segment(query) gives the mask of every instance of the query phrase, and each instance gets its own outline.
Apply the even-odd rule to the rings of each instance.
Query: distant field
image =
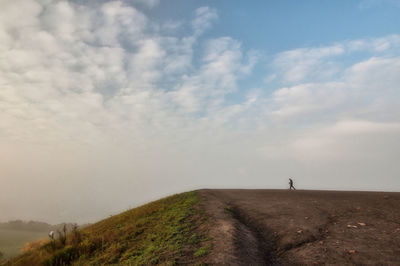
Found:
[[[20,254],[22,248],[26,242],[36,241],[47,237],[47,232],[36,232],[20,230],[6,229],[0,229],[0,251],[4,254],[5,258],[9,258]]]

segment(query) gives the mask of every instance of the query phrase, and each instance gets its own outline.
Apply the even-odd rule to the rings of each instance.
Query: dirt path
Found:
[[[268,190],[201,190],[211,225],[210,234],[214,240],[214,248],[209,257],[210,263],[220,265],[333,265],[400,265],[400,193],[366,192],[308,191]]]

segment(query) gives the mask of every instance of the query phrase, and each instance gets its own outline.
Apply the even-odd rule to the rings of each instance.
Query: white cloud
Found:
[[[225,95],[234,91],[237,89],[237,80],[250,72],[250,70],[255,63],[254,59],[251,54],[246,62],[241,50],[241,43],[228,37],[221,37],[221,38],[210,40],[207,43],[203,59],[203,63],[197,72],[193,75],[185,76],[182,81],[182,85],[170,93],[174,101],[175,101],[188,112],[209,111],[219,107],[223,103]]]
[[[388,91],[398,90],[398,85],[400,81],[400,57],[372,57],[364,61],[354,64],[348,71],[346,75],[351,82],[362,85],[365,91],[369,88],[376,89],[378,93],[383,91],[387,92]]]
[[[176,124],[176,115],[172,111],[170,96],[161,89],[171,90],[183,81],[182,75],[199,76],[195,73],[206,72],[206,67],[197,70],[192,67],[193,47],[199,34],[206,30],[217,17],[216,10],[206,7],[196,10],[193,22],[194,34],[180,38],[163,34],[161,27],[157,27],[142,13],[133,7],[121,1],[109,1],[94,7],[65,1],[43,1],[39,4],[35,1],[24,1],[17,9],[15,5],[5,5],[1,19],[0,32],[2,55],[0,66],[2,77],[0,81],[4,88],[0,95],[0,101],[3,109],[2,118],[3,133],[9,138],[20,141],[38,141],[43,143],[73,139],[82,143],[95,143],[100,140],[104,141],[125,128],[146,136],[148,127],[156,127],[166,118]],[[233,74],[228,69],[219,82],[215,76],[212,84],[225,83],[224,89],[234,85]],[[232,47],[233,54],[224,56],[225,61],[236,54],[241,55],[240,46]],[[152,1],[149,6],[154,6],[159,1]],[[23,14],[24,20],[15,19]],[[160,135],[164,129],[159,128]],[[211,63],[216,65],[217,59]]]
[[[358,39],[345,42],[344,43],[348,52],[366,51],[379,52],[383,52],[392,49],[396,49],[400,47],[400,36],[398,35],[390,35],[383,37],[379,38],[363,39]]]
[[[75,11],[68,2],[63,1],[61,2],[55,3],[52,5],[47,6],[42,18],[41,21],[46,27],[44,28],[57,37],[63,39],[70,41],[74,41],[75,40],[74,36],[77,29],[76,24],[71,22],[76,20]]]
[[[347,101],[349,96],[346,92],[346,84],[337,82],[330,82],[328,83],[314,83],[302,84],[291,87],[282,88],[274,92],[271,105],[269,106],[273,109],[268,111],[269,116],[273,119],[282,120],[294,120],[303,117],[309,121],[311,121],[316,118],[319,119],[319,115],[321,111],[324,111],[327,116],[327,112],[333,112],[337,115],[337,110]]]
[[[281,53],[275,58],[274,63],[281,73],[284,81],[291,82],[300,82],[307,78],[311,78],[315,79],[321,77],[325,78],[330,76],[336,72],[335,65],[329,62],[323,61],[327,58],[344,54],[344,49],[342,45],[334,45],[332,46],[317,48],[302,48]]]
[[[387,120],[392,120],[397,116],[399,111],[395,103],[399,96],[399,85],[400,61],[399,57],[388,58],[382,57],[374,57],[350,66],[339,79],[341,81],[333,81],[317,83],[305,83],[289,87],[285,87],[275,91],[272,96],[272,103],[268,112],[271,118],[281,120],[297,120],[303,118],[310,122],[311,121],[321,119],[321,112],[325,119],[335,119],[336,117],[349,116],[363,118],[367,117],[377,119],[385,116]]]
[[[279,53],[275,58],[273,62],[273,70],[275,70],[283,82],[293,84],[300,82],[314,81],[324,81],[329,80],[340,74],[343,67],[338,58],[345,56],[351,59],[354,53],[366,52],[373,55],[385,52],[390,53],[396,53],[400,47],[400,35],[390,35],[385,37],[370,39],[360,39],[345,41],[331,45],[322,47],[301,48]]]
[[[277,74],[270,74],[284,84],[288,82],[292,85],[275,90],[272,94],[266,110],[267,116],[276,122],[301,124],[306,123],[317,123],[323,121],[334,121],[345,118],[369,119],[377,121],[396,121],[399,111],[396,102],[399,96],[399,73],[400,73],[398,48],[400,44],[398,35],[389,35],[389,36],[372,39],[352,40],[325,47],[298,49],[280,53],[276,57],[274,63],[277,70]],[[351,63],[340,66],[334,75],[326,75],[326,69],[321,71],[325,74],[321,74],[320,68],[324,68],[337,61],[344,54]],[[351,58],[356,52],[362,59],[358,57]]]
[[[2,7],[0,13],[1,14],[0,19],[2,26],[5,27],[16,30],[18,30],[15,37],[19,37],[19,33],[23,32],[28,28],[34,27],[38,26],[38,16],[43,9],[43,8],[38,2],[32,1],[17,0],[15,1],[6,1],[2,2]]]
[[[195,18],[192,22],[192,26],[194,30],[196,36],[200,35],[206,30],[211,27],[213,21],[215,21],[218,17],[216,10],[206,6],[205,7],[201,7],[195,10]]]

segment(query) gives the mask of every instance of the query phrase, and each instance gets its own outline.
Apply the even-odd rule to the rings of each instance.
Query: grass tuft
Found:
[[[194,254],[195,257],[202,257],[206,255],[210,252],[211,248],[211,245],[206,245],[208,246],[203,246],[198,249]]]

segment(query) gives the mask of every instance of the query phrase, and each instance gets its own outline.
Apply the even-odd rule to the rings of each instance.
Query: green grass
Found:
[[[200,258],[207,254],[210,248],[209,240],[202,230],[205,219],[199,204],[199,198],[196,192],[187,192],[159,200],[106,219],[78,231],[81,236],[82,240],[74,243],[72,233],[67,238],[67,246],[62,246],[59,242],[55,243],[55,247],[48,243],[38,248],[24,254],[10,261],[12,265],[37,265],[41,264],[50,265],[68,264],[77,265],[121,264],[128,265],[150,265],[159,264],[163,265],[188,264],[197,264],[202,262]]]
[[[25,243],[33,241],[37,241],[44,238],[47,238],[47,232],[36,232],[20,230],[6,229],[0,229],[0,252],[4,253],[4,258],[9,258],[17,255],[21,253],[21,249],[23,248]]]
[[[206,255],[210,252],[212,246],[210,245],[206,245],[208,246],[203,246],[198,249],[194,254],[195,257],[202,257]]]

